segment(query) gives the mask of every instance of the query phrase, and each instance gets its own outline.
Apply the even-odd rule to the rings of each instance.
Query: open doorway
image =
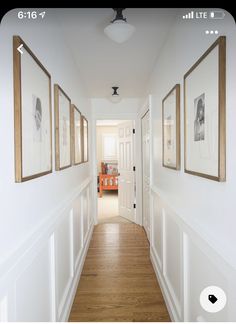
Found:
[[[97,120],[96,125],[97,178],[97,191],[98,223],[129,223],[135,220],[135,180],[133,164],[134,151],[133,138],[133,133],[134,125],[133,121],[121,120]]]

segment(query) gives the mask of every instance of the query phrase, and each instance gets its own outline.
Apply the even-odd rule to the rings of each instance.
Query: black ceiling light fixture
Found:
[[[113,94],[111,95],[115,96],[119,96],[118,92],[116,91],[120,88],[116,86],[114,86],[112,88],[113,90]]]
[[[115,19],[112,20],[110,24],[106,27],[105,26],[104,32],[109,38],[115,42],[120,43],[122,43],[128,40],[133,34],[135,30],[135,27],[127,23],[127,21],[122,12],[125,8],[113,8],[116,14]]]
[[[127,22],[127,19],[123,17],[123,15],[122,11],[126,9],[127,8],[112,8],[116,13],[115,19],[110,22],[113,23],[118,20],[122,20],[126,22]]]
[[[121,98],[118,92],[117,92],[119,88],[118,86],[114,86],[112,87],[113,91],[113,92],[111,96],[111,100],[113,103],[117,103],[120,102]]]

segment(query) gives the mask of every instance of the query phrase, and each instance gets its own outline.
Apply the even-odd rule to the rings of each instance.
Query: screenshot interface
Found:
[[[0,321],[31,322],[73,321],[208,322],[236,322],[236,214],[236,103],[236,28],[234,15],[222,8],[14,8],[2,15],[0,25],[0,288]]]

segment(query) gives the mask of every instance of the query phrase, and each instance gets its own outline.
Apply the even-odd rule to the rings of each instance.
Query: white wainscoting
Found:
[[[152,213],[151,218],[151,259],[171,317],[172,321],[236,321],[236,269],[232,268],[200,235],[184,222],[184,220],[178,215],[175,212],[155,186],[151,186],[151,209]],[[209,313],[203,310],[200,304],[199,299],[200,293],[206,286],[220,286],[225,292],[227,296],[227,303],[224,309],[217,313]]]
[[[93,229],[93,219],[91,212],[90,204],[92,200],[91,182],[88,178],[84,183],[77,188],[71,197],[64,202],[57,211],[48,217],[46,221],[37,229],[32,237],[24,243],[24,247],[20,247],[0,270],[0,321],[28,321],[32,322],[36,321],[40,322],[49,321],[67,321],[76,291],[88,247]]]

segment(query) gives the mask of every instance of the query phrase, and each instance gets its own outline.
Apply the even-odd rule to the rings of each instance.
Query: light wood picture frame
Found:
[[[180,84],[176,84],[167,94],[162,101],[162,163],[163,167],[164,167],[176,170],[180,170]]]
[[[19,183],[33,179],[42,176],[46,175],[52,172],[52,118],[51,95],[51,77],[49,73],[36,56],[22,39],[22,38],[16,35],[13,38],[13,64],[14,86],[14,135],[15,157],[15,181]]]
[[[220,36],[190,69],[184,76],[184,121],[185,143],[185,172],[194,175],[221,182],[226,180],[226,36]]]
[[[89,158],[88,153],[89,152],[88,145],[89,145],[88,142],[88,120],[84,117],[86,116],[82,116],[82,120],[83,134],[83,162],[88,162]]]
[[[72,148],[73,146],[72,153],[72,159],[73,165],[77,165],[82,163],[83,161],[83,138],[82,119],[82,115],[78,108],[73,104],[71,106],[71,110],[72,118],[71,116],[72,126]]]
[[[58,84],[54,84],[54,107],[55,115],[54,113],[55,123],[55,165],[56,171],[62,170],[72,166],[72,124],[71,117],[72,119],[71,108],[71,101],[67,94],[63,90]]]

